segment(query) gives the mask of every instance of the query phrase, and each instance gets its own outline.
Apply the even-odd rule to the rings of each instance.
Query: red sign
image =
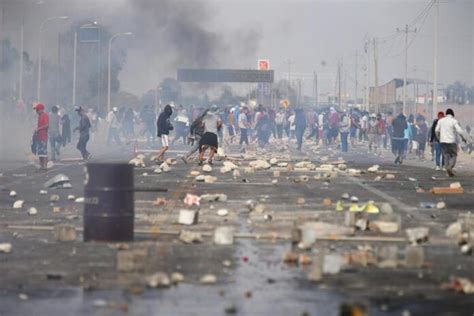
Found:
[[[269,64],[269,60],[267,59],[262,59],[258,60],[258,70],[269,70],[270,68]]]

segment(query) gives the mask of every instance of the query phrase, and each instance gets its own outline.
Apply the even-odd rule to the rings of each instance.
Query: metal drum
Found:
[[[133,166],[126,163],[89,163],[86,165],[85,184],[84,219],[84,241],[124,242],[134,240],[134,177]]]

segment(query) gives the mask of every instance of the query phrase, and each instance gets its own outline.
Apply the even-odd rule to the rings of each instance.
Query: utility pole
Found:
[[[367,111],[371,110],[370,109],[369,90],[370,92],[370,60],[369,47],[370,39],[368,39],[364,46],[364,48],[366,55],[366,102],[365,106]]]
[[[377,39],[375,38],[374,37],[372,41],[373,47],[373,51],[374,57],[373,55],[374,61],[374,86],[377,87],[378,87],[379,84],[378,79],[378,56],[377,43]]]
[[[338,62],[338,100],[339,110],[343,109],[341,108],[342,104],[341,99],[341,69],[342,67],[341,62]]]
[[[435,0],[434,34],[433,61],[433,109],[432,118],[436,117],[438,110],[438,47],[439,25],[439,0]]]
[[[318,79],[317,74],[318,73],[314,72],[314,77],[313,81],[314,85],[313,84],[314,102],[314,106],[317,107],[318,107]]]
[[[416,29],[412,30],[410,30],[408,26],[407,24],[403,30],[398,29],[397,27],[397,32],[401,32],[405,33],[405,60],[404,71],[403,92],[403,97],[402,95],[403,101],[403,114],[407,114],[406,100],[407,94],[407,88],[406,90],[407,85],[407,81],[408,63],[408,34],[411,33],[416,33]]]
[[[286,96],[289,102],[290,99],[290,88],[291,82],[290,84],[291,76],[291,65],[292,63],[290,59],[287,60],[288,65],[288,69],[287,86]]]
[[[358,95],[358,53],[356,49],[355,58],[355,82],[354,99],[354,106],[356,106],[358,102],[357,100],[358,98],[357,93]]]
[[[19,90],[18,101],[22,103],[23,97],[23,84],[24,54],[24,19],[22,22],[20,33],[20,55],[19,84]]]

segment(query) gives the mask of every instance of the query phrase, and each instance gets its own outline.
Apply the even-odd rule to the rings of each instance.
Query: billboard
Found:
[[[177,74],[177,80],[181,82],[239,82],[260,83],[264,82],[271,83],[274,81],[274,70],[250,70],[228,69],[178,69]]]

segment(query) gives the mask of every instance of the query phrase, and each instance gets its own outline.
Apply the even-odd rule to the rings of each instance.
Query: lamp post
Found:
[[[39,31],[39,42],[38,63],[38,69],[37,90],[37,101],[40,102],[41,96],[41,84],[42,64],[42,37],[44,28],[47,22],[49,22],[55,20],[63,20],[68,19],[68,16],[59,16],[55,17],[51,17],[46,19],[41,23]]]
[[[130,32],[125,32],[127,33],[119,33],[112,36],[109,41],[108,48],[108,75],[107,96],[107,113],[109,113],[111,108],[111,49],[112,43],[114,39],[120,36],[129,36],[134,34]]]
[[[72,105],[75,106],[76,104],[76,92],[77,72],[77,61],[78,31],[76,30],[74,34],[74,46],[73,51],[74,49],[73,64],[73,84],[72,101]],[[97,25],[98,23],[97,21],[93,21],[95,22],[85,24],[79,27],[79,29]]]

